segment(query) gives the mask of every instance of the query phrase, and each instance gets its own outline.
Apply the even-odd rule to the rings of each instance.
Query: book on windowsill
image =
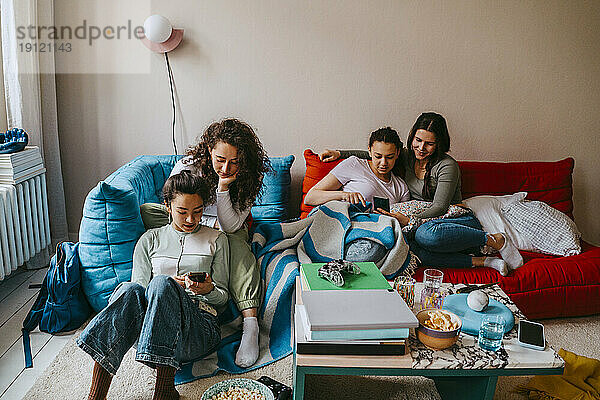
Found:
[[[17,184],[28,179],[46,172],[46,170],[42,164],[40,165],[15,174],[3,174],[0,170],[0,184]]]
[[[314,341],[310,340],[306,331],[307,327],[306,321],[302,309],[303,305],[296,305],[295,314],[296,352],[300,354],[329,355],[343,355],[384,356],[405,355],[407,347],[405,339],[382,340],[366,340]]]
[[[27,162],[28,160],[40,158],[41,159],[39,148],[38,146],[26,146],[23,150],[16,152],[10,153],[0,154],[0,164],[6,164],[19,165],[20,163]]]
[[[389,283],[385,278],[377,266],[372,262],[356,262],[360,270],[360,274],[355,275],[347,273],[342,273],[344,280],[344,285],[340,287],[336,286],[326,279],[319,276],[317,270],[326,263],[317,263],[301,264],[300,269],[300,274],[303,290],[353,290],[376,289],[390,289],[391,287]]]
[[[17,172],[42,163],[42,158],[38,147],[34,146],[29,146],[19,152],[4,154],[0,154],[0,170],[9,170]]]
[[[7,154],[0,154],[0,183],[15,184],[45,172],[45,170],[39,149],[37,146],[27,146],[23,151]]]

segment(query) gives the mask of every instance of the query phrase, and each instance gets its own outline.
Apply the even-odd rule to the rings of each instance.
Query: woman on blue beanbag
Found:
[[[210,202],[212,197],[204,178],[186,171],[168,178],[163,188],[164,201],[172,222],[162,227],[149,230],[142,235],[135,247],[131,281],[119,285],[110,297],[108,306],[93,318],[77,340],[77,344],[95,360],[89,399],[105,399],[113,376],[117,371],[125,354],[137,342],[135,359],[157,370],[154,399],[178,399],[179,395],[174,386],[174,376],[181,363],[198,359],[213,351],[220,340],[220,329],[216,316],[225,306],[229,297],[228,289],[229,273],[229,245],[225,235],[217,230],[200,224],[205,204]]]

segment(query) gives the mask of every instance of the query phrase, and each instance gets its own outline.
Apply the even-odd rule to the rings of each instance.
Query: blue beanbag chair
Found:
[[[131,277],[133,251],[136,243],[145,230],[140,214],[139,205],[151,202],[160,203],[162,188],[174,165],[183,156],[165,155],[155,156],[146,155],[138,157],[121,167],[91,190],[85,201],[79,232],[79,254],[81,262],[81,282],[83,290],[92,308],[97,312],[105,307],[112,292],[119,283],[129,281]],[[275,172],[266,175],[263,183],[264,187],[262,198],[257,201],[252,209],[254,223],[279,222],[287,219],[287,212],[289,197],[289,188],[291,180],[289,171],[294,160],[294,155],[270,158]]]

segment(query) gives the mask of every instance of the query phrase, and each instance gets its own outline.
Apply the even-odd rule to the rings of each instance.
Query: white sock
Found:
[[[243,331],[240,345],[236,355],[235,364],[243,368],[247,368],[254,364],[258,358],[259,352],[258,335],[259,337],[259,327],[257,317],[245,317],[243,320]]]
[[[523,259],[521,255],[508,236],[502,233],[503,238],[504,236],[505,241],[504,245],[499,251],[502,258],[507,264],[509,268],[513,270],[518,268],[523,265]]]
[[[497,257],[486,257],[484,261],[484,266],[486,267],[490,267],[496,270],[503,276],[507,276],[507,275],[509,271],[508,267],[505,261],[504,260]]]

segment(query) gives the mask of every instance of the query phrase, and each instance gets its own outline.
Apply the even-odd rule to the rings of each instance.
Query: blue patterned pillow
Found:
[[[288,208],[291,180],[290,169],[295,159],[293,155],[282,157],[270,157],[274,172],[265,175],[263,182],[263,190],[262,195],[255,203],[251,210],[253,220],[253,224],[257,224],[267,222],[281,222],[288,219]]]

